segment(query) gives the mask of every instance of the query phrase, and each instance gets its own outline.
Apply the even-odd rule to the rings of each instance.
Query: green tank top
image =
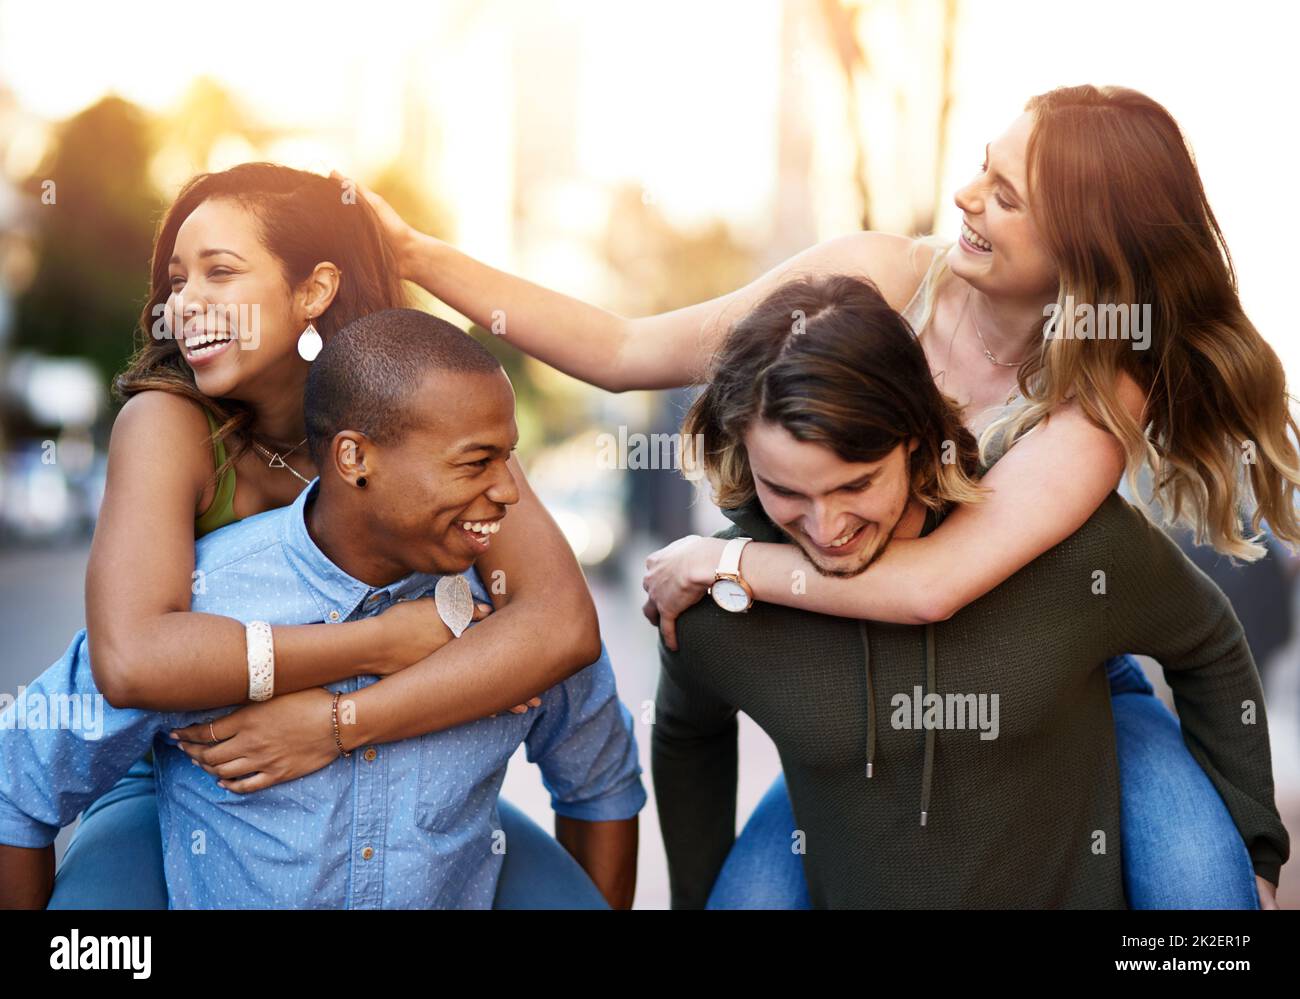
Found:
[[[208,533],[238,520],[234,513],[233,506],[236,483],[235,471],[232,465],[219,478],[213,498],[209,506],[195,521],[195,534],[196,540]],[[224,441],[216,441],[213,446],[215,467],[219,469],[225,462],[227,457]],[[204,410],[212,434],[216,433],[218,426],[211,412]]]

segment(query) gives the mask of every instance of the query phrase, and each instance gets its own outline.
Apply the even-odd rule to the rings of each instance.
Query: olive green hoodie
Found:
[[[675,908],[701,908],[735,837],[738,709],[768,732],[779,750],[795,814],[811,900],[816,907],[1123,907],[1118,773],[1106,660],[1121,653],[1149,654],[1160,661],[1175,698],[1187,747],[1215,785],[1240,831],[1257,873],[1274,882],[1289,852],[1289,839],[1274,805],[1270,750],[1259,678],[1239,623],[1226,598],[1157,526],[1115,492],[1076,533],[944,622],[919,627],[861,622],[758,602],[744,614],[726,613],[707,598],[678,618],[679,653],[660,647],[662,665],[652,741],[653,774]],[[787,541],[756,502],[726,513],[735,525],[717,536]]]

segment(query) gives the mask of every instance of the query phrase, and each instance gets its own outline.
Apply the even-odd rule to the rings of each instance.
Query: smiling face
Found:
[[[1057,268],[1040,237],[1028,205],[1027,150],[1035,119],[1027,112],[1016,119],[1008,130],[986,146],[986,157],[976,177],[956,193],[954,200],[963,213],[960,234],[947,259],[952,272],[986,294],[1017,298],[1054,297],[1057,289]]]
[[[882,460],[868,463],[846,461],[824,444],[797,440],[782,425],[757,419],[743,438],[758,498],[768,517],[801,549],[822,575],[853,576],[863,572],[880,556],[908,510],[911,494],[909,459],[917,444],[900,444]]]
[[[518,439],[513,390],[504,371],[470,373],[439,370],[429,373],[408,405],[408,429],[389,443],[378,444],[350,431],[339,434],[334,446],[346,466],[349,450],[356,467],[348,466],[347,476],[366,475],[366,488],[348,490],[359,503],[358,529],[367,536],[364,545],[378,567],[377,575],[393,578],[413,572],[441,574],[465,572],[490,546],[493,535],[502,528],[508,508],[519,500],[519,490],[507,463]]]
[[[236,200],[220,198],[203,201],[179,227],[169,268],[171,294],[166,303],[166,324],[178,341],[183,359],[192,368],[198,389],[206,395],[248,401],[250,389],[257,384],[287,385],[304,377],[308,365],[297,355],[296,342],[302,329],[310,288],[298,293],[290,289],[280,262],[263,246],[256,217]]]

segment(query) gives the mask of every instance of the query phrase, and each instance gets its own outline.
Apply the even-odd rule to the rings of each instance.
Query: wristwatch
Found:
[[[734,613],[746,612],[753,605],[753,593],[749,586],[740,575],[739,570],[741,556],[744,548],[752,539],[747,537],[740,537],[729,540],[724,548],[709,592],[716,604],[723,610]]]

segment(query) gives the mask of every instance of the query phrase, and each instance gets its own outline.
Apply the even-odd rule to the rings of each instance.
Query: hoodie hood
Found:
[[[754,497],[746,505],[721,511],[738,529],[737,536],[748,537],[761,542],[794,543],[765,513],[758,498]],[[866,778],[873,778],[876,769],[877,723],[876,702],[867,621],[859,620],[858,627],[863,656],[868,708],[867,730]],[[935,728],[927,727],[925,734],[925,743],[920,792],[920,826],[927,826],[937,737]],[[936,691],[937,649],[933,622],[924,624],[926,694]],[[920,536],[930,533],[943,519],[944,513],[928,508]]]

